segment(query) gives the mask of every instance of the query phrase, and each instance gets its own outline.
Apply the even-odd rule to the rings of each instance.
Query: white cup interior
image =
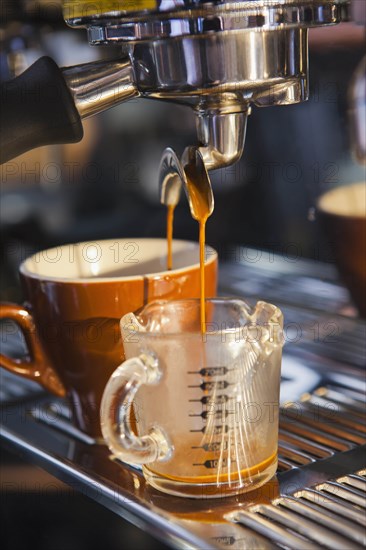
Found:
[[[189,267],[196,267],[199,263],[199,244],[193,242],[177,240],[173,240],[173,271],[167,271],[167,239],[116,239],[70,244],[48,249],[35,254],[23,262],[20,270],[25,275],[41,279],[70,281],[81,280],[85,282],[105,279],[112,280],[119,278],[138,278],[148,275],[170,273],[184,270]],[[212,248],[206,247],[206,263],[214,261],[217,255]]]

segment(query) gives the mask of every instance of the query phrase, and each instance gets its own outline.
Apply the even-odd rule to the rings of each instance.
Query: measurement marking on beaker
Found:
[[[212,469],[216,469],[219,467],[227,467],[228,465],[229,464],[237,462],[233,459],[231,459],[223,458],[222,460],[218,459],[209,459],[207,460],[203,463],[194,463],[191,465],[196,466],[204,466],[205,468]]]
[[[220,435],[223,433],[228,433],[229,429],[229,426],[225,425],[218,425],[216,426],[210,426],[209,428],[206,426],[200,429],[195,429],[189,430],[190,432],[195,433],[199,432],[204,433],[206,433],[207,427],[209,430],[210,435]]]
[[[227,450],[228,446],[228,442],[227,441],[221,442],[223,441],[219,441],[217,442],[213,442],[205,444],[201,446],[192,446],[191,449],[202,449],[207,452],[212,452],[223,451]]]
[[[236,539],[235,537],[228,535],[219,535],[221,536],[211,537],[211,540],[213,540],[223,545],[224,546],[231,546],[236,542],[240,541],[240,540],[244,541],[245,539],[244,538]],[[244,543],[241,547],[241,549],[245,547]],[[236,547],[239,548],[239,546]]]
[[[189,417],[202,417],[202,419],[206,420],[207,418],[211,416],[225,418],[229,415],[229,411],[224,410],[220,409],[221,410],[213,411],[212,410],[204,411],[199,414],[189,414]]]
[[[229,372],[234,370],[236,369],[229,369],[226,367],[222,366],[220,367],[207,367],[203,368],[198,371],[188,371],[187,374],[198,374],[202,376],[210,377],[215,376],[221,376],[225,375]]]
[[[202,384],[198,385],[189,385],[188,388],[200,388],[204,391],[217,390],[221,390],[226,389],[229,385],[233,385],[225,381],[218,381],[214,382],[203,382]]]
[[[229,396],[222,394],[223,395],[213,396],[204,396],[200,399],[190,399],[189,402],[199,402],[206,405],[206,404],[210,404],[215,405],[225,403],[229,400]]]

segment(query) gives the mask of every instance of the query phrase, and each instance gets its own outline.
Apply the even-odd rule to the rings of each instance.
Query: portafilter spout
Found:
[[[250,113],[249,102],[243,103],[236,106],[225,107],[225,105],[202,108],[196,112],[196,117],[197,135],[199,143],[199,150],[201,154],[207,170],[221,168],[232,164],[239,160],[242,154],[244,148],[247,122],[247,118]]]

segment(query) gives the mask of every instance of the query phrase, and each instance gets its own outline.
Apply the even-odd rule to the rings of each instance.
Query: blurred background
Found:
[[[17,276],[19,263],[35,251],[65,243],[106,238],[165,236],[165,211],[159,202],[157,171],[162,151],[169,145],[179,153],[196,141],[194,114],[187,108],[148,100],[135,99],[86,121],[84,138],[79,144],[41,147],[1,166],[0,209],[1,257],[0,278],[0,300],[17,301],[23,299]],[[211,173],[215,198],[215,210],[207,225],[207,243],[218,249],[221,260],[229,256],[234,244],[270,250],[288,256],[334,262],[332,245],[323,235],[318,223],[315,208],[317,197],[332,187],[366,179],[364,169],[353,160],[350,150],[347,93],[351,78],[364,53],[364,29],[345,23],[337,27],[310,31],[310,101],[299,105],[253,109],[249,118],[244,156],[235,166]],[[2,452],[1,507],[5,527],[5,548],[89,549],[98,548],[146,548],[163,547],[84,497],[73,494],[59,482],[55,491],[37,491],[48,482],[39,471]],[[89,47],[84,31],[69,30],[62,19],[61,2],[16,1],[3,1],[0,16],[0,80],[5,81],[19,74],[42,55],[50,55],[61,67],[103,58],[119,58],[120,48]],[[186,201],[182,200],[176,211],[174,236],[197,241],[198,225],[191,219]]]

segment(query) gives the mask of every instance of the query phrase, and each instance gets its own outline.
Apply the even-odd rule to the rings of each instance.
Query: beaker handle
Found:
[[[159,382],[161,375],[156,358],[149,355],[141,355],[137,357],[128,359],[117,368],[109,380],[105,388],[101,404],[101,427],[103,436],[111,451],[119,459],[127,463],[144,464],[168,458],[171,451],[171,446],[164,432],[158,427],[152,428],[147,435],[137,436],[131,427],[131,409],[136,393],[142,385],[155,385]]]

